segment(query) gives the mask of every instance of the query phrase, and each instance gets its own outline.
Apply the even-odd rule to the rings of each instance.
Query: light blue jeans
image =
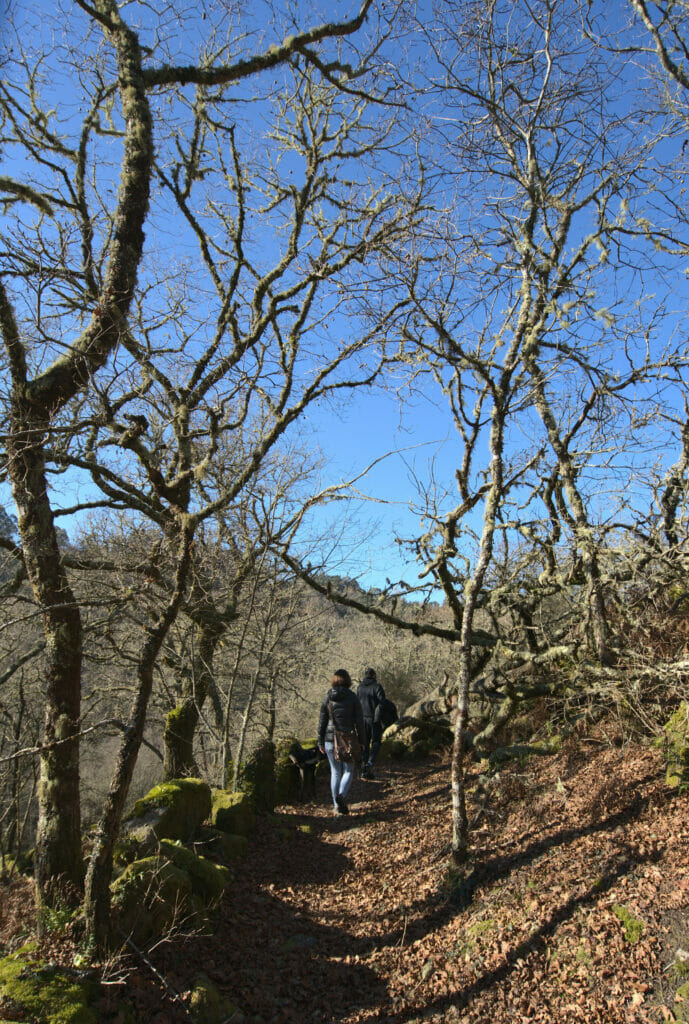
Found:
[[[337,796],[345,800],[354,777],[355,765],[353,762],[343,762],[335,760],[334,753],[334,746],[333,742],[325,742],[324,749],[329,761],[331,772],[331,791],[334,808],[337,808]]]

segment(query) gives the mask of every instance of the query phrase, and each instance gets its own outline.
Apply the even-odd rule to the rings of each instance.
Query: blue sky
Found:
[[[461,452],[447,412],[445,402],[435,386],[422,382],[413,400],[401,405],[391,385],[358,392],[336,406],[312,407],[294,433],[307,446],[318,446],[325,458],[320,485],[329,487],[358,474],[371,462],[379,460],[366,478],[357,483],[358,492],[373,499],[356,501],[350,514],[356,516],[363,541],[354,530],[352,541],[339,547],[339,559],[331,562],[333,570],[359,575],[364,583],[381,586],[386,578],[414,580],[415,566],[394,542],[394,535],[410,536],[418,531],[418,518],[412,509],[418,500],[412,478],[414,472],[427,480],[432,461],[440,484],[453,491],[453,475]],[[676,330],[684,311],[679,273],[672,257],[659,257],[644,286],[648,303],[658,302],[667,289],[673,311],[663,330]],[[238,110],[239,142],[248,150],[252,133],[259,137],[265,117],[265,106]],[[159,214],[155,230],[159,239],[167,239],[163,259],[184,261],[181,236],[168,232]],[[192,14],[183,33],[177,24],[170,37],[180,54],[189,48],[199,24],[197,12]],[[314,530],[334,532],[342,519],[343,507],[336,504],[315,516]],[[77,484],[72,476],[58,478],[63,502],[72,505],[76,493],[91,498],[90,484]],[[634,74],[622,76],[617,100],[618,112],[634,109],[635,95],[629,88]],[[617,298],[624,307],[630,297],[624,290],[640,292],[639,275],[629,274],[621,277],[622,288]],[[330,344],[336,346],[353,324],[335,317],[330,327]],[[356,6],[330,2],[322,6],[326,16],[340,16]],[[54,5],[43,4],[33,8],[34,16],[55,15]],[[254,27],[263,27],[260,13],[268,10],[268,4],[254,10]],[[655,453],[661,461],[673,460],[675,452],[669,449]],[[75,521],[60,521],[73,536],[79,527]],[[62,107],[66,112],[71,99],[60,85]],[[602,306],[614,305],[612,293],[596,300]],[[472,194],[480,210],[484,198],[479,190]],[[0,500],[8,504],[8,488],[0,489]],[[111,171],[105,166],[100,170],[105,184]],[[601,511],[609,503],[601,488]],[[315,20],[314,8],[303,6]],[[390,158],[385,169],[390,170],[395,162]],[[653,344],[661,344],[660,332]],[[196,250],[184,244],[189,254]],[[268,28],[271,41],[276,35]],[[513,443],[520,445],[516,434]]]

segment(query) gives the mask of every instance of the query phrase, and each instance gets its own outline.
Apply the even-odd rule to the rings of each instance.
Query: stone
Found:
[[[208,853],[215,858],[227,863],[246,855],[248,846],[248,840],[246,836],[229,834],[211,827],[203,826],[197,834],[197,840],[194,844],[195,851],[204,855]]]
[[[664,727],[664,752],[666,763],[666,784],[683,792],[689,790],[689,703],[683,701]]]
[[[225,1024],[230,1021],[234,1024],[244,1024],[246,1017],[241,1013],[233,1002],[222,994],[207,976],[202,974],[197,979],[190,995],[189,1006],[192,1018],[195,1024]]]
[[[131,838],[144,844],[150,844],[152,834],[158,840],[165,838],[174,840],[189,841],[197,829],[211,815],[211,791],[207,783],[199,779],[185,778],[163,783],[153,788],[144,797],[137,801],[125,822],[125,829]]]
[[[214,904],[220,897],[231,876],[228,868],[215,864],[206,858],[195,853],[178,843],[167,840],[160,840],[160,854],[167,859],[188,876],[191,883],[192,892],[203,900],[206,905]]]
[[[275,805],[289,804],[296,800],[299,790],[299,774],[296,767],[289,758],[289,754],[294,745],[298,742],[295,737],[287,737],[278,741],[275,750],[275,772],[274,793]]]
[[[453,738],[452,730],[448,727],[425,722],[419,719],[408,719],[402,718],[388,728],[383,735],[380,754],[381,758],[423,760],[433,753],[448,749],[452,746]]]
[[[509,746],[499,747],[491,752],[488,757],[490,767],[500,764],[504,764],[512,760],[526,760],[532,756],[548,756],[558,753],[561,747],[561,737],[557,734],[544,740],[528,744],[515,743]]]
[[[193,887],[189,875],[162,856],[153,856],[132,862],[111,885],[113,909],[117,912],[120,929],[130,936],[137,945],[143,945],[164,934],[176,924],[187,920],[196,910],[192,899]]]
[[[247,836],[255,826],[255,815],[251,799],[248,794],[242,792],[234,793],[224,790],[214,789],[211,794],[212,800],[211,823],[217,829],[235,835]]]

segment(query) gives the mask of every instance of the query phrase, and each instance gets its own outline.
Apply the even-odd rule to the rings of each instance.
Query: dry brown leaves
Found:
[[[147,1020],[176,1022],[188,1019],[182,1004],[199,972],[205,972],[242,1010],[251,1024],[339,1024],[439,1022],[538,1024],[579,1022],[633,1024],[671,1020],[672,993],[661,982],[678,934],[667,923],[689,919],[689,827],[686,801],[665,787],[658,752],[637,746],[620,750],[572,745],[554,757],[507,768],[487,784],[475,772],[470,780],[470,814],[482,808],[474,835],[473,859],[462,878],[448,879],[449,794],[447,765],[383,767],[378,782],[355,784],[351,817],[332,819],[326,809],[326,785],[321,781],[323,806],[284,808],[274,820],[260,822],[247,859],[236,864],[214,935],[178,937],[162,943],[150,957],[181,1000],[171,1000],[144,967],[129,976],[123,988]],[[621,906],[644,925],[641,937],[631,945],[613,908]]]
[[[566,749],[557,757],[508,768],[483,791],[484,813],[476,832],[473,860],[463,879],[448,880],[449,795],[447,766],[390,767],[381,773],[381,782],[357,784],[351,819],[331,819],[324,809],[285,808],[281,825],[264,825],[254,841],[252,863],[238,870],[227,896],[222,929],[214,940],[193,944],[200,958],[213,957],[212,975],[257,1024],[297,1021],[410,1024],[416,1021],[511,1022],[599,1022],[632,1024],[669,1019],[655,992],[668,953],[662,949],[665,909],[689,907],[689,835],[685,801],[666,789],[657,752],[639,747],[619,751],[592,747]],[[620,904],[645,926],[641,938],[631,945],[613,907]],[[309,825],[313,834],[300,833],[299,825]]]

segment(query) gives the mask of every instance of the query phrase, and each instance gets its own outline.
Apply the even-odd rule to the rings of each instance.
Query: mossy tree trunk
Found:
[[[197,774],[194,756],[194,741],[201,710],[211,689],[215,687],[214,658],[217,646],[230,620],[220,622],[218,616],[213,616],[212,622],[202,622],[197,653],[193,660],[191,675],[184,683],[182,700],[166,717],[164,732],[164,764],[163,777],[165,781]]]
[[[102,950],[108,947],[110,940],[110,887],[113,865],[113,853],[134,769],[143,738],[156,661],[165,638],[178,613],[188,578],[195,521],[189,516],[183,516],[178,545],[175,585],[168,602],[155,624],[149,628],[139,656],[137,668],[137,686],[128,728],[124,735],[118,756],[114,774],[99,823],[86,877],[85,913],[87,934],[96,949]]]
[[[492,558],[495,534],[501,505],[504,499],[504,437],[506,413],[510,396],[510,385],[519,349],[519,340],[514,340],[508,352],[504,367],[492,389],[492,409],[490,439],[490,481],[485,498],[481,539],[479,553],[473,572],[467,578],[464,589],[464,601],[462,605],[457,602],[453,586],[451,591],[455,604],[455,613],[461,624],[457,710],[455,720],[451,772],[452,816],[452,859],[457,866],[463,864],[468,857],[469,841],[469,828],[466,807],[464,764],[469,716],[469,694],[475,668],[472,647],[472,638],[476,608]]]
[[[143,247],[143,226],[148,209],[153,148],[150,116],[141,74],[141,54],[134,35],[123,25],[113,0],[96,0],[97,17],[107,23],[107,33],[116,46],[123,119],[126,125],[117,209],[113,218],[115,228],[101,287],[88,267],[84,279],[92,310],[88,324],[76,341],[33,380],[29,379],[27,352],[8,293],[0,280],[0,330],[8,361],[11,385],[9,430],[7,441],[8,471],[17,508],[22,554],[35,599],[42,612],[46,644],[45,748],[42,754],[36,858],[37,899],[40,905],[81,891],[83,880],[80,825],[79,774],[79,746],[82,646],[82,619],[61,560],[46,478],[46,443],[52,418],[72,399],[87,387],[93,373],[102,367],[119,340],[131,302]],[[52,214],[50,197],[33,195],[32,202],[47,215]]]
[[[42,612],[45,638],[45,703],[44,736],[38,797],[39,812],[36,845],[36,886],[39,904],[51,905],[57,898],[74,904],[83,886],[81,838],[79,760],[82,630],[80,613],[62,565],[47,487],[42,443],[46,428],[45,414],[38,412],[26,398],[26,389],[14,389],[9,436],[7,443],[8,466],[17,513],[24,562],[35,600]],[[3,320],[8,323],[8,310],[5,306]]]

